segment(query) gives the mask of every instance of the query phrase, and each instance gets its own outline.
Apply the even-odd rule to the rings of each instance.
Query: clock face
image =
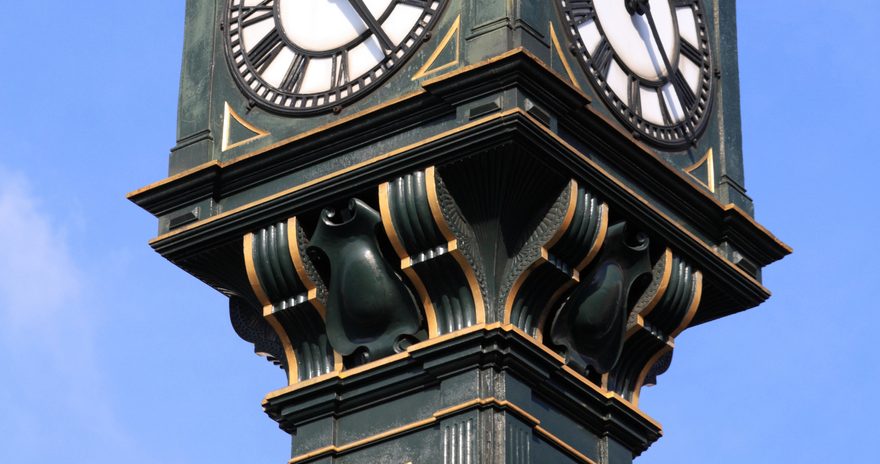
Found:
[[[707,29],[701,0],[560,0],[578,58],[597,91],[618,119],[638,136],[664,149],[682,149],[695,141],[706,125],[712,97],[712,60]]]
[[[395,69],[402,65],[424,39],[447,0],[229,0],[225,25],[227,57],[235,80],[257,105],[276,112],[288,114],[312,113],[339,107],[363,95],[392,74]]]

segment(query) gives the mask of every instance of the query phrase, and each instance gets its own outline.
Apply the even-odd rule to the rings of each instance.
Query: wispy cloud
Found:
[[[63,310],[66,304],[79,298],[82,288],[82,278],[69,253],[64,229],[43,212],[26,179],[22,174],[9,172],[0,167],[0,316],[8,335],[49,329],[58,312]]]
[[[21,463],[40,462],[62,458],[71,459],[76,462],[117,462],[108,460],[109,456],[136,455],[136,446],[120,426],[117,414],[107,400],[108,386],[96,352],[96,336],[100,327],[97,309],[92,303],[86,269],[74,259],[66,230],[63,209],[41,202],[34,184],[24,175],[0,167],[0,363],[4,378],[0,388],[0,461]]]

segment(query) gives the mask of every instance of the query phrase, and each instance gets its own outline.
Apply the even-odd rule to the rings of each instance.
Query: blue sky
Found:
[[[7,59],[0,87],[0,333],[0,462],[28,464],[61,460],[77,463],[281,463],[287,460],[288,439],[260,409],[261,397],[284,383],[283,373],[260,359],[231,331],[223,298],[153,253],[145,242],[155,234],[155,219],[124,199],[125,193],[164,177],[168,151],[174,140],[184,1],[140,2],[50,2],[16,2],[16,12],[0,17],[0,55]],[[795,248],[795,254],[765,271],[765,283],[776,295],[758,309],[687,331],[678,340],[673,366],[656,387],[643,392],[642,408],[664,425],[666,435],[638,463],[778,463],[873,462],[878,407],[872,393],[879,382],[874,317],[878,310],[880,208],[875,198],[874,179],[878,166],[875,119],[880,105],[880,55],[872,46],[880,30],[875,1],[739,0],[739,23],[747,186],[756,203],[758,220]]]

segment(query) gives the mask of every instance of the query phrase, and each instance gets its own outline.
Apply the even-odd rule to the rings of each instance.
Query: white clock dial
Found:
[[[227,38],[227,54],[236,81],[256,104],[277,112],[292,114],[309,113],[334,108],[363,94],[380,83],[408,58],[430,29],[447,0],[229,0],[226,24]]]
[[[680,149],[694,142],[705,126],[712,95],[712,68],[707,29],[701,0],[560,0],[581,62],[597,91],[615,115],[636,134],[665,149]]]

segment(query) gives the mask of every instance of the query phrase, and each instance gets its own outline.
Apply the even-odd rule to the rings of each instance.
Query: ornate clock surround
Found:
[[[595,0],[557,0],[567,26],[567,35],[572,44],[571,49],[597,93],[608,107],[610,112],[636,136],[663,150],[682,150],[695,143],[702,134],[709,122],[713,103],[715,73],[708,25],[705,18],[702,0],[664,0],[672,10],[671,16],[677,43],[671,48],[679,50],[670,58],[664,57],[675,71],[668,76],[657,80],[646,79],[639,76],[622,60],[615,56],[615,52],[609,44],[596,11]],[[664,124],[653,122],[644,117],[639,108],[646,89],[650,92],[657,92]],[[677,11],[684,8],[691,8],[697,31],[697,44],[692,44],[682,38]],[[626,95],[620,95],[614,91],[607,78],[611,64],[618,66],[627,75],[628,85]],[[679,69],[681,59],[688,60],[699,68],[699,84],[696,92],[692,92]],[[670,113],[669,105],[663,94],[663,86],[673,85],[685,115],[677,121]],[[593,22],[601,38],[597,46],[589,47],[578,28],[588,22]],[[651,8],[648,0],[631,2]],[[633,16],[645,14],[633,11]]]
[[[264,0],[255,6],[246,5],[247,0],[227,0],[224,20],[221,25],[224,33],[224,46],[229,70],[240,90],[246,94],[252,106],[256,105],[271,112],[291,116],[305,116],[332,111],[337,113],[346,105],[365,95],[388,79],[415,53],[421,43],[431,37],[431,32],[449,0],[390,0],[382,15],[374,18],[373,27],[381,28],[397,6],[401,5],[424,8],[421,14],[407,35],[390,49],[386,46],[381,59],[367,71],[357,76],[349,76],[350,61],[349,52],[364,44],[376,35],[370,27],[349,42],[333,49],[320,51],[306,50],[293,42],[285,31],[279,13],[282,0]],[[299,92],[311,60],[329,59],[333,62],[330,67],[330,89],[318,92]],[[285,51],[292,52],[294,58],[280,83],[274,86],[262,75],[275,59]],[[255,20],[263,21],[271,19],[275,22],[274,29],[248,51],[244,45],[244,29],[254,25]],[[363,0],[349,0],[357,9],[366,10]],[[257,18],[251,17],[258,11],[262,11]],[[369,11],[361,11],[366,15],[370,15]]]

